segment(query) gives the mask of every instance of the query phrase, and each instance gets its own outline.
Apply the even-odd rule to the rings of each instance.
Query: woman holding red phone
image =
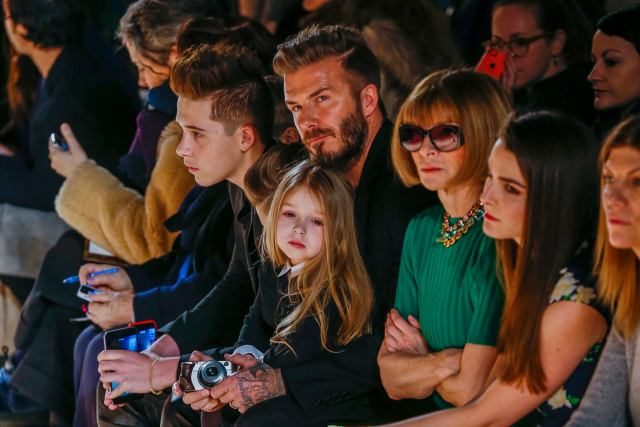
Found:
[[[593,107],[593,94],[586,80],[589,70],[589,49],[593,29],[578,4],[573,0],[498,0],[493,7],[491,28],[492,38],[484,43],[485,47],[504,53],[504,73],[499,77],[506,89],[512,92],[515,109],[522,112],[546,109],[558,110],[572,115],[589,125],[593,122],[595,115]]]

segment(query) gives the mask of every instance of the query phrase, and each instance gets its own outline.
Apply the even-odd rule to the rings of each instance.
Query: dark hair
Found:
[[[636,5],[613,12],[604,16],[597,22],[596,29],[609,36],[618,36],[628,41],[633,44],[640,54],[640,3]]]
[[[61,47],[81,44],[86,21],[85,10],[80,0],[7,0],[11,20],[16,24],[22,24],[28,31],[26,38],[41,48]]]
[[[593,27],[580,5],[574,0],[498,0],[493,7],[493,11],[502,6],[515,5],[530,8],[535,11],[537,24],[543,31],[551,36],[558,30],[563,30],[566,34],[566,40],[563,52],[565,61],[569,64],[578,61],[590,60],[591,41],[593,34]]]
[[[285,173],[292,167],[304,159],[308,158],[308,152],[302,144],[298,143],[292,144],[276,144],[256,160],[253,164],[247,171],[244,177],[244,190],[247,198],[253,206],[266,202],[270,204],[272,198]]]
[[[262,63],[251,49],[231,36],[214,44],[199,44],[186,49],[177,60],[172,70],[170,79],[172,90],[180,96],[191,99],[201,99],[206,98],[211,101],[211,112],[210,119],[221,122],[229,134],[242,125],[249,123],[254,126],[263,144],[272,137],[274,114],[274,103],[272,94],[262,75]]]
[[[171,47],[176,43],[176,36],[179,28],[188,20],[194,17],[202,16],[206,11],[195,6],[203,6],[202,1],[190,0],[185,0],[178,2],[174,0],[137,0],[129,5],[125,13],[120,20],[119,26],[116,34],[123,44],[131,43],[134,48],[142,54],[157,63],[163,65],[167,63]],[[207,24],[216,29],[221,28],[225,25],[226,9],[223,0],[210,1],[211,8],[217,11],[216,16],[220,18],[211,18]]]
[[[342,26],[319,26],[315,25],[304,29],[297,34],[278,46],[276,55],[273,60],[273,66],[276,73],[281,76],[295,71],[302,67],[330,58],[339,58],[344,69],[353,76],[352,89],[356,93],[370,83],[380,88],[380,71],[376,57],[366,44],[363,38],[357,30]]]
[[[262,64],[263,74],[272,74],[272,69],[271,64],[275,50],[275,41],[272,35],[259,23],[252,21],[248,21],[229,28],[221,28],[216,25],[218,19],[212,18],[194,18],[183,25],[178,34],[177,39],[177,44],[178,52],[181,53],[190,47],[200,44],[215,44],[222,40],[232,41],[252,51]]]
[[[507,149],[514,153],[527,185],[526,211],[522,234],[522,246],[518,247],[512,240],[500,240],[496,241],[501,272],[506,286],[506,302],[500,330],[498,347],[503,361],[499,368],[499,378],[505,382],[525,385],[533,394],[545,390],[545,375],[540,358],[540,331],[542,316],[559,277],[559,273],[575,255],[581,244],[593,236],[598,198],[597,153],[594,137],[588,128],[573,117],[558,113],[541,111],[517,117],[513,114],[499,134]]]
[[[273,94],[275,106],[274,128],[273,130],[275,138],[278,138],[289,128],[295,127],[295,123],[292,114],[285,103],[284,92],[284,86],[282,78],[274,75],[265,76],[265,80],[271,89]]]

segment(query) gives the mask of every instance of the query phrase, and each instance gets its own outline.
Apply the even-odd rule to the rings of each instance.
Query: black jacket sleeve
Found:
[[[177,259],[177,255],[176,251],[172,249],[172,251],[158,258],[153,259],[141,264],[124,267],[129,276],[136,292],[143,292],[153,288],[162,282],[172,268]]]
[[[253,303],[257,292],[257,284],[254,288],[252,277],[253,260],[256,255],[254,244],[254,233],[258,233],[254,212],[244,198],[242,191],[239,187],[230,185],[229,190],[231,203],[235,216],[233,228],[235,242],[230,263],[223,277],[193,309],[185,312],[172,322],[161,329],[172,336],[183,354],[198,349],[205,349],[227,344],[229,335],[235,333],[231,342],[235,342],[242,321]]]
[[[319,356],[308,362],[281,367],[281,372],[288,394],[296,401],[305,413],[312,417],[332,409],[333,406],[344,408],[341,404],[347,401],[359,398],[381,387],[377,362],[377,353],[381,343],[381,337],[374,335],[366,335],[349,344],[338,352],[330,353],[325,351]],[[340,418],[341,414],[336,414],[336,418]]]
[[[313,418],[327,411],[335,411],[337,419],[345,418],[343,402],[354,401],[380,387],[379,374],[377,364],[377,353],[382,340],[379,335],[367,334],[345,345],[337,345],[335,339],[341,321],[336,306],[332,304],[326,310],[328,325],[328,350],[322,346],[320,328],[316,319],[311,316],[304,319],[287,339],[290,347],[280,344],[272,345],[264,358],[265,363],[275,368],[280,368],[287,392],[300,406],[304,413]]]
[[[176,342],[182,354],[193,350],[211,347],[222,340],[229,329],[235,328],[249,309],[255,297],[247,267],[243,261],[237,243],[228,269],[224,276],[204,298],[192,309],[185,312],[172,322],[161,329],[170,335]]]

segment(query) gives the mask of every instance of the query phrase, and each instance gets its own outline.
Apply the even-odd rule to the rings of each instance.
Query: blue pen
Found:
[[[116,273],[119,269],[116,267],[108,269],[89,273],[88,278],[90,279],[94,277],[99,275],[110,274]],[[71,284],[78,283],[79,281],[79,276],[75,275],[77,276],[72,276],[64,279],[62,282],[64,284]]]

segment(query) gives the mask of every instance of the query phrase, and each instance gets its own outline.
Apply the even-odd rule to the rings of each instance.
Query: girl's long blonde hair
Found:
[[[352,189],[346,180],[336,173],[319,167],[307,159],[291,169],[284,177],[277,189],[271,204],[262,240],[263,254],[279,269],[288,263],[287,257],[277,244],[277,224],[282,206],[290,193],[301,186],[306,186],[319,201],[324,213],[323,227],[324,243],[319,255],[307,261],[299,274],[289,278],[287,296],[295,307],[277,326],[271,342],[283,344],[290,348],[287,339],[307,316],[313,316],[319,326],[322,347],[328,351],[335,351],[335,345],[343,346],[371,330],[370,318],[374,303],[373,288],[358,248],[355,228]],[[339,319],[338,329],[330,332],[336,336],[329,342],[329,323],[326,311],[331,303],[335,306]]]
[[[640,265],[638,258],[631,249],[621,249],[615,248],[609,243],[605,212],[601,204],[595,254],[595,270],[599,278],[599,293],[603,301],[615,312],[614,325],[620,334],[627,339],[632,336],[640,323],[640,286],[638,282]],[[640,117],[634,116],[619,124],[607,137],[600,154],[600,162],[601,170],[613,150],[620,147],[629,147],[640,150]]]

